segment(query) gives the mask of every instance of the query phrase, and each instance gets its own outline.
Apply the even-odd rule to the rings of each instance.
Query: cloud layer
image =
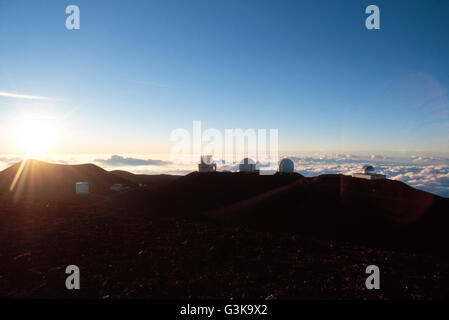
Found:
[[[373,164],[378,173],[386,174],[388,179],[397,180],[404,182],[413,187],[449,198],[449,161],[447,158],[425,157],[418,157],[414,156],[407,160],[403,159],[399,161],[386,157],[376,156],[365,159],[354,156],[346,157],[325,157],[316,158],[310,157],[297,158],[293,157],[295,164],[295,170],[305,176],[314,176],[324,174],[340,174],[350,175],[354,173],[359,172],[364,164]]]
[[[360,171],[364,164],[372,164],[379,173],[386,174],[389,179],[402,181],[413,187],[449,198],[449,157],[419,156],[415,155],[399,159],[381,155],[358,156],[351,154],[335,154],[325,155],[292,156],[288,157],[294,161],[296,172],[308,177],[324,174],[340,174],[350,175]],[[184,175],[197,170],[197,164],[177,165],[165,160],[139,158],[141,157],[128,157],[117,155],[107,157],[101,156],[72,156],[64,158],[62,157],[42,160],[56,163],[75,164],[93,162],[108,170],[124,170],[139,174],[169,174]],[[0,171],[22,160],[17,157],[0,157]],[[238,171],[238,163],[225,164],[218,162],[218,171]],[[261,166],[261,170],[267,169]]]
[[[117,167],[124,166],[160,166],[169,164],[170,163],[165,161],[159,160],[146,159],[130,158],[126,158],[118,155],[114,155],[107,159],[96,159],[93,161],[104,165]]]

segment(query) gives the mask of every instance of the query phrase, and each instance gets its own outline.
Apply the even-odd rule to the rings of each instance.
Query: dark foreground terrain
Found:
[[[1,186],[8,186],[18,168],[0,172],[0,297],[8,298],[262,298],[273,295],[280,299],[438,299],[448,298],[449,270],[447,224],[448,200],[416,190],[398,182],[389,181],[379,182],[362,181],[343,176],[325,176],[309,179],[297,175],[260,177],[234,174],[189,175],[185,177],[144,176],[146,187],[136,187],[140,177],[127,178],[122,171],[117,176],[94,166],[85,167],[57,166],[57,173],[52,174],[55,165],[32,162],[20,181],[22,193],[1,190]],[[65,287],[65,267],[75,264],[81,270],[81,289],[69,291]],[[365,284],[367,265],[378,265],[381,273],[380,290],[366,290]],[[96,194],[86,196],[73,196],[73,181],[89,180]],[[112,183],[129,181],[130,191],[110,193],[106,187]],[[51,178],[44,181],[32,179],[30,172],[43,172]],[[46,186],[38,192],[32,189]]]

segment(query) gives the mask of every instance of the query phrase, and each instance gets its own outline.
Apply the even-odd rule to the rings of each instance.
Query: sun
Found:
[[[23,152],[28,156],[45,153],[51,149],[54,145],[57,133],[56,127],[54,121],[51,117],[43,117],[45,116],[38,117],[35,116],[31,117],[26,117],[17,122],[15,129],[15,143],[18,149]]]

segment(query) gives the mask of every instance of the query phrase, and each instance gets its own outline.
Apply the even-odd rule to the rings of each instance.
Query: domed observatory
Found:
[[[259,174],[259,170],[256,169],[256,164],[252,159],[248,158],[245,158],[240,162],[239,167],[239,172],[243,173],[258,174]]]
[[[279,173],[282,174],[289,174],[294,173],[294,164],[292,160],[287,158],[285,158],[281,160],[279,164]]]
[[[369,165],[365,165],[364,167],[363,165],[362,172],[365,174],[375,174],[376,172],[373,166]]]
[[[370,180],[375,180],[386,179],[386,175],[381,174],[377,174],[375,168],[371,165],[365,165],[364,167],[363,165],[362,172],[360,173],[356,173],[352,175],[352,177],[357,178],[365,179]]]

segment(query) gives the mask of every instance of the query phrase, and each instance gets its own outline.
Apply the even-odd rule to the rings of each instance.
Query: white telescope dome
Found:
[[[369,165],[365,165],[362,170],[364,174],[375,174],[376,171],[375,170],[373,166]]]
[[[284,173],[293,173],[294,171],[294,164],[292,160],[287,158],[283,159],[282,159],[279,164],[279,172]]]

